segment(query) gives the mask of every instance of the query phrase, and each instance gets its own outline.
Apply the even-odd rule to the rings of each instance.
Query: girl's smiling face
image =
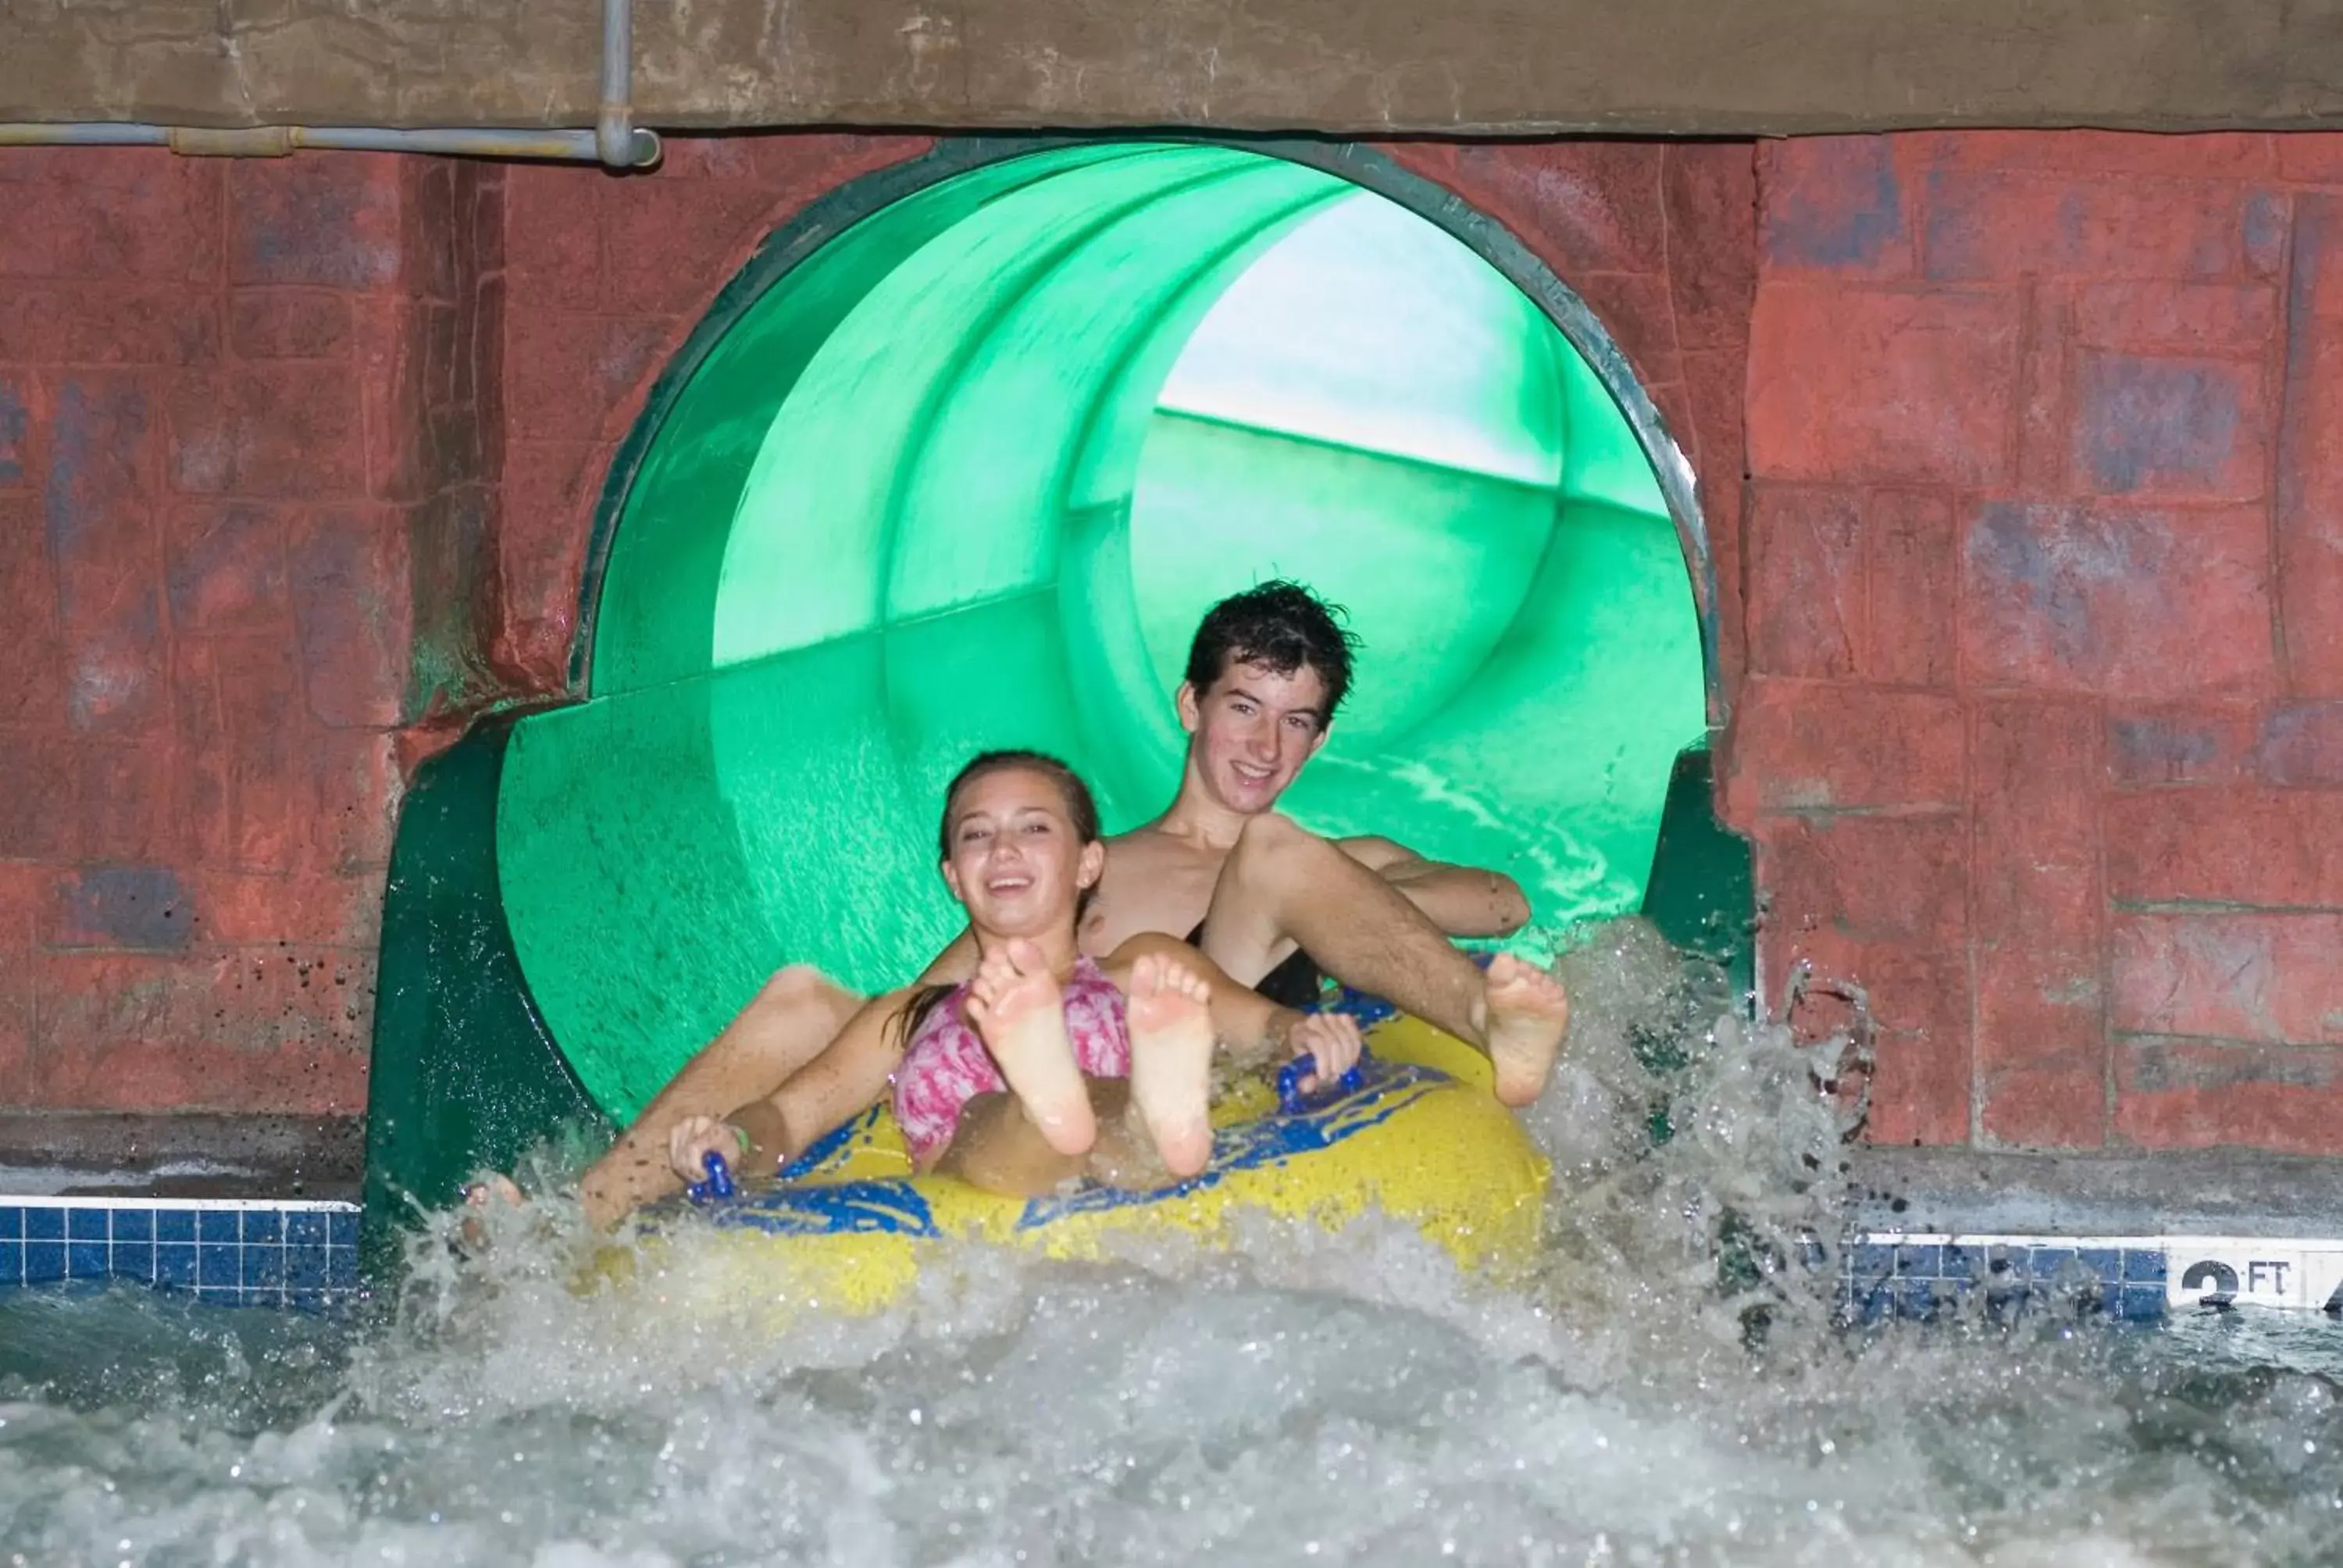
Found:
[[[1081,840],[1058,784],[1047,775],[1027,768],[1004,768],[970,780],[954,797],[949,809],[944,877],[979,933],[998,938],[1040,937],[1062,927],[1071,929],[1081,893],[1096,883],[1104,867],[1104,844]]]

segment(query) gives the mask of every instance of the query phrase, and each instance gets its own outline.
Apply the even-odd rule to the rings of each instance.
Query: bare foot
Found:
[[[964,1008],[1028,1117],[1051,1148],[1064,1155],[1085,1153],[1097,1139],[1095,1117],[1065,1028],[1062,992],[1036,944],[1019,939],[983,959],[971,982]]]
[[[1099,1139],[1090,1154],[1085,1171],[1090,1178],[1106,1186],[1131,1191],[1153,1191],[1175,1181],[1128,1098],[1115,1115],[1101,1112]],[[1116,1081],[1096,1081],[1127,1091],[1128,1084]]]
[[[1493,958],[1486,970],[1486,1038],[1494,1070],[1495,1097],[1511,1107],[1533,1103],[1544,1087],[1567,1030],[1570,1009],[1567,995],[1559,980],[1549,971],[1503,952]]]
[[[1209,1119],[1210,1070],[1216,1040],[1209,1011],[1210,990],[1184,963],[1150,952],[1134,962],[1128,998],[1127,1016],[1131,1051],[1131,1099],[1166,1165],[1177,1177],[1192,1177],[1202,1170],[1211,1155],[1212,1135]]]

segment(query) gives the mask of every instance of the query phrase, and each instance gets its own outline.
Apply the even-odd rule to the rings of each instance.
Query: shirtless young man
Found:
[[[1189,743],[1180,789],[1167,811],[1149,824],[1110,840],[1098,897],[1080,932],[1081,950],[1096,956],[1147,931],[1186,937],[1232,978],[1290,1006],[1315,1002],[1318,970],[1428,1020],[1490,1053],[1499,1099],[1526,1105],[1544,1087],[1568,1022],[1567,997],[1553,975],[1503,954],[1480,970],[1449,939],[1507,935],[1529,916],[1520,888],[1502,873],[1431,862],[1384,839],[1322,839],[1273,809],[1278,799],[1323,743],[1350,681],[1353,643],[1324,603],[1302,586],[1276,580],[1221,601],[1202,618],[1175,701]],[[789,1157],[883,1094],[894,1060],[882,1050],[826,1050],[861,1008],[892,1006],[903,992],[865,1001],[804,965],[781,969],[724,1031],[668,1085],[580,1184],[588,1216],[601,1226],[682,1186],[676,1171],[696,1165],[693,1130],[724,1118],[752,1135],[754,1158]],[[973,945],[964,933],[930,966],[919,983],[959,981],[974,968]]]

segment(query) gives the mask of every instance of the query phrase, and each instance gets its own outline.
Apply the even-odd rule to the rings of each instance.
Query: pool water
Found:
[[[1172,1246],[1101,1266],[1046,1266],[972,1250],[951,1257],[907,1308],[870,1320],[809,1315],[780,1332],[749,1314],[676,1316],[653,1290],[580,1295],[569,1288],[576,1215],[554,1198],[499,1221],[488,1260],[459,1264],[438,1232],[418,1241],[403,1286],[343,1317],[209,1309],[137,1291],[0,1292],[0,1560],[26,1563],[1039,1564],[1118,1563],[2308,1563],[2343,1560],[2343,1330],[2323,1320],[2186,1315],[2152,1332],[2046,1308],[2016,1320],[1843,1326],[1832,1265],[1803,1266],[1800,1238],[1837,1233],[1830,1178],[1849,1109],[1814,1091],[1817,1057],[1725,1016],[1715,985],[1623,921],[1564,959],[1579,1000],[1570,1065],[1531,1121],[1558,1164],[1549,1267],[1522,1292],[1478,1289],[1412,1231],[1369,1223],[1338,1236],[1265,1222],[1221,1256]],[[689,1271],[708,1235],[687,1230],[652,1270]],[[1654,1150],[1650,1112],[1664,1091],[1673,1137]]]

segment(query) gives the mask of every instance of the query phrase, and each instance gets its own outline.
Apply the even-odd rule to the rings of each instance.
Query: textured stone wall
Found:
[[[2291,1151],[2343,1151],[2343,481],[2342,139],[1968,134],[1778,142],[1762,149],[1760,274],[1749,377],[1748,665],[1726,796],[1733,818],[1755,832],[1775,920],[1767,963],[1777,990],[1795,962],[1865,984],[1885,1029],[1874,1136],[1885,1141],[2077,1149],[2237,1144]]]
[[[415,656],[417,628],[447,619],[444,605],[416,608],[417,561],[440,571],[462,531],[446,520],[469,490],[449,476],[481,467],[478,368],[466,327],[488,298],[478,264],[501,239],[497,171],[347,155],[228,166],[141,151],[0,152],[0,609],[9,634],[0,699],[0,1106],[347,1112],[361,1108],[378,910],[396,799],[401,726],[427,700]]]

